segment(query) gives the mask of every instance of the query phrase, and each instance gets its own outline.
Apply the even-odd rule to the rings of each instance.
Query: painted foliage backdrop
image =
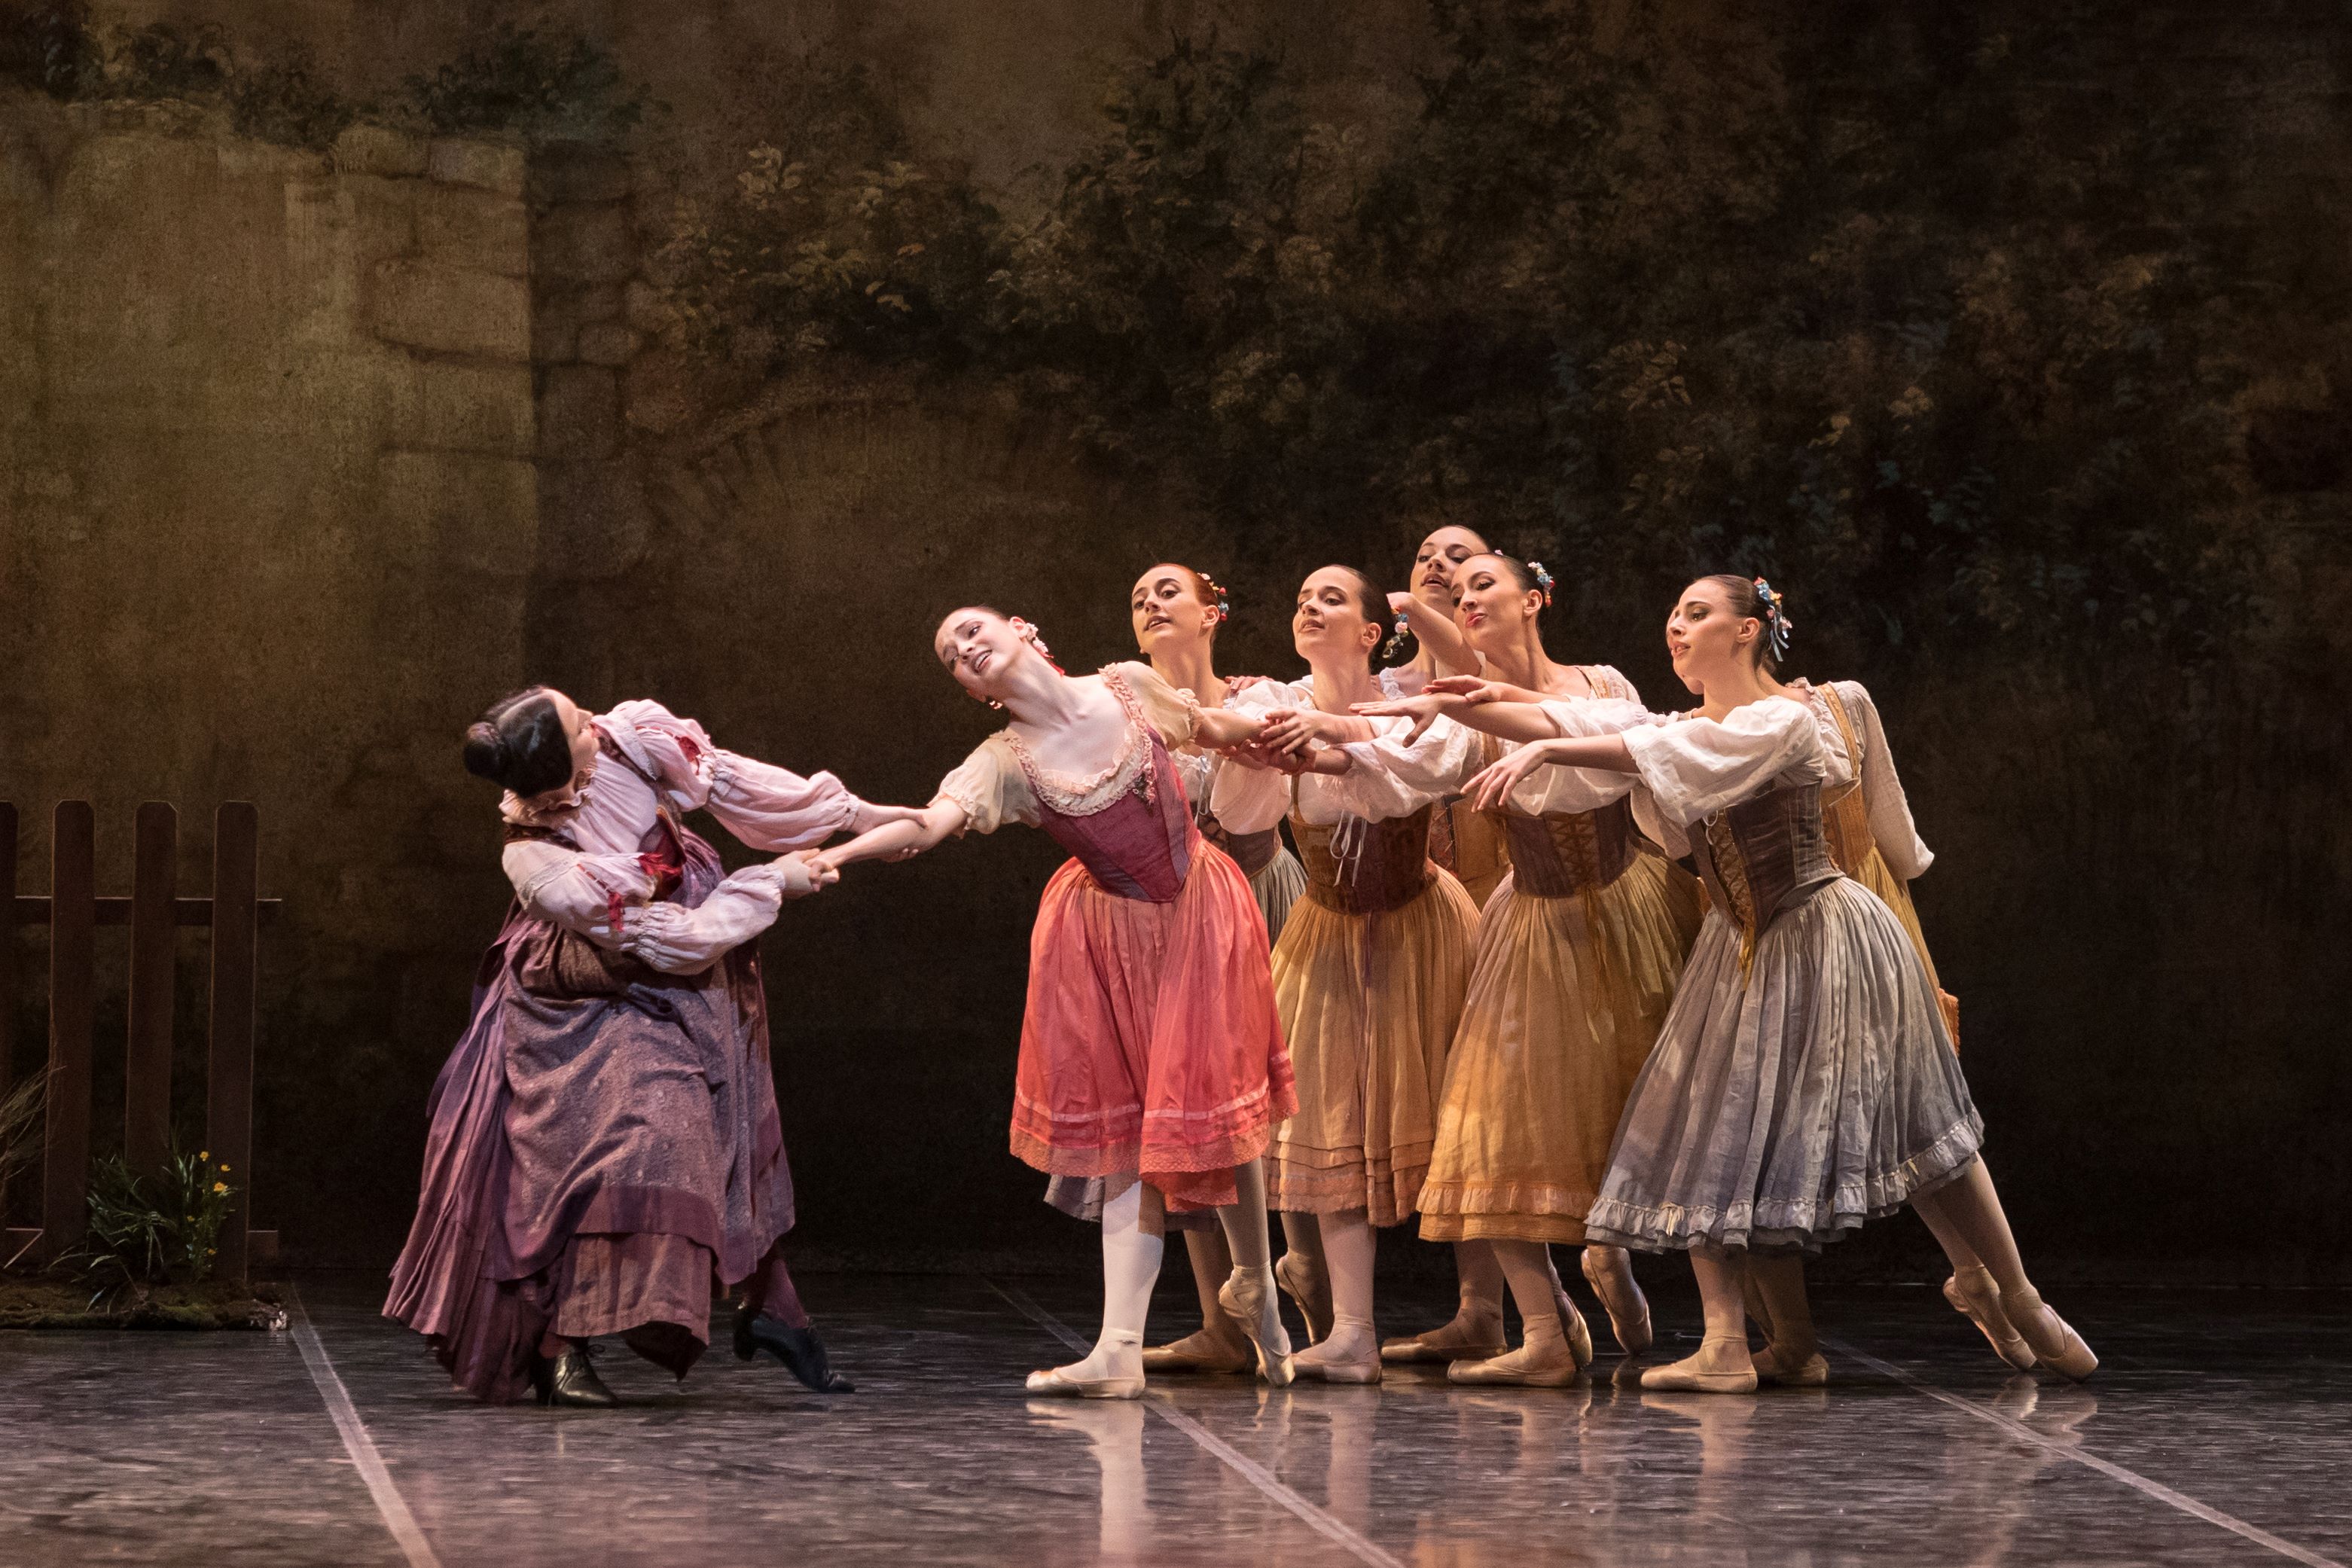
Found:
[[[2296,1279],[2339,1272],[2352,1177],[2333,1129],[2348,1084],[2334,993],[2347,912],[2342,719],[2324,677],[2344,653],[2352,418],[2347,51],[2325,5],[1570,4],[1570,0],[1432,0],[1341,7],[1033,5],[992,22],[913,0],[849,18],[820,6],[547,7],[502,23],[463,5],[322,8],[298,23],[263,8],[3,6],[16,258],[52,278],[93,258],[75,170],[202,148],[142,243],[219,216],[226,174],[329,182],[351,216],[352,305],[427,387],[320,452],[316,427],[258,429],[226,406],[166,462],[142,431],[182,416],[91,392],[105,365],[141,374],[114,325],[62,331],[54,281],[16,318],[32,363],[9,421],[11,619],[31,678],[8,689],[0,793],[37,807],[60,795],[261,798],[295,925],[273,960],[261,1204],[314,1256],[380,1254],[405,1217],[425,1085],[460,1020],[469,959],[498,910],[490,809],[443,745],[486,697],[533,676],[597,702],[649,692],[706,720],[723,742],[916,799],[986,728],[928,658],[935,616],[975,596],[1030,613],[1074,660],[1122,655],[1124,588],[1153,559],[1197,560],[1238,591],[1227,668],[1288,670],[1286,604],[1305,569],[1339,559],[1398,578],[1413,540],[1452,521],[1551,566],[1555,654],[1619,663],[1658,706],[1677,699],[1657,637],[1668,597],[1696,570],[1764,573],[1792,595],[1799,671],[1871,685],[1939,864],[1917,889],[2012,1205],[2035,1248],[2097,1271]],[[1029,908],[1054,857],[1014,835],[882,869],[787,914],[767,949],[810,1246],[913,1258],[991,1249],[1079,1250],[1000,1150]],[[132,568],[89,534],[151,547],[333,557],[184,595],[68,661]],[[261,622],[329,584],[347,605],[224,688],[173,658],[230,605]],[[310,353],[285,310],[250,310],[188,370],[216,391],[258,382],[253,339]],[[515,152],[510,221],[445,189],[460,142]],[[481,336],[454,345],[383,306],[393,279],[486,313]],[[1917,1238],[1906,1221],[1849,1266],[1903,1268]],[[341,348],[308,408],[359,406]],[[140,447],[135,483],[84,474],[110,442]],[[138,296],[163,313],[192,286],[161,268]],[[298,459],[342,479],[274,494]],[[474,432],[511,416],[520,435],[492,456]]]

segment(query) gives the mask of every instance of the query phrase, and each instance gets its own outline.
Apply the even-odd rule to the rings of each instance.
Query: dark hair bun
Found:
[[[551,694],[546,687],[532,687],[500,699],[467,729],[463,753],[467,771],[498,784],[520,796],[530,796],[561,786],[572,778],[573,768],[570,738],[564,731]]]

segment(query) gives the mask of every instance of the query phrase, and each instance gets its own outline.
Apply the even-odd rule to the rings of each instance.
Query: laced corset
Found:
[[[1043,768],[1017,733],[1003,731],[1039,808],[1040,826],[1085,867],[1100,888],[1115,896],[1161,903],[1173,901],[1187,880],[1199,836],[1170,752],[1125,680],[1108,670],[1100,678],[1120,702],[1128,721],[1119,754],[1104,771],[1080,779]]]
[[[1498,814],[1508,839],[1515,888],[1522,895],[1552,898],[1605,889],[1632,866],[1638,849],[1629,795],[1596,810],[1528,816],[1513,813]]]
[[[1827,848],[1822,823],[1822,788],[1818,783],[1769,789],[1706,818],[1690,836],[1694,858],[1711,897],[1742,929],[1742,964],[1751,957],[1756,942],[1778,914],[1802,902],[1805,897],[1841,875]]]
[[[1306,897],[1327,908],[1355,916],[1399,908],[1418,896],[1432,879],[1434,868],[1428,856],[1433,805],[1407,816],[1373,822],[1351,815],[1328,825],[1308,824],[1300,815],[1290,817],[1291,828],[1308,878]]]

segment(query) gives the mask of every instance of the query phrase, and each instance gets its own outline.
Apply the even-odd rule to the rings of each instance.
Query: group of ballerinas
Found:
[[[1101,1336],[1082,1362],[1031,1374],[1032,1393],[1134,1398],[1150,1372],[1255,1370],[1268,1381],[1379,1382],[1384,1363],[1444,1363],[1461,1384],[1561,1385],[1593,1360],[1592,1336],[1551,1262],[1550,1245],[1571,1244],[1626,1355],[1649,1350],[1654,1330],[1627,1249],[1687,1252],[1702,1295],[1706,1332],[1696,1354],[1642,1372],[1644,1387],[1732,1393],[1827,1380],[1801,1274],[1806,1253],[1906,1204],[1922,1215],[1954,1265],[1944,1292],[2010,1365],[2087,1377],[2096,1359],[2030,1281],[1979,1151],[1982,1129],[1956,1056],[1957,1005],[1938,988],[1905,883],[1927,867],[1874,704],[1861,685],[1779,679],[1791,626],[1785,600],[1762,580],[1708,575],[1686,586],[1666,617],[1668,653],[1697,708],[1653,713],[1615,668],[1551,660],[1539,636],[1549,576],[1451,526],[1423,542],[1408,593],[1385,596],[1357,569],[1325,566],[1300,584],[1292,624],[1305,679],[1220,678],[1213,653],[1230,600],[1207,574],[1170,563],[1144,573],[1129,605],[1142,662],[1068,676],[1028,622],[976,605],[946,616],[934,647],[953,679],[1009,719],[944,780],[929,806],[808,858],[818,886],[860,859],[902,858],[1013,820],[1045,829],[1073,856],[1045,889],[1035,928],[1013,1117],[1013,1152],[1050,1174],[1049,1201],[1101,1222],[1106,1292]],[[1374,1329],[1376,1236],[1419,1215],[1421,1236],[1454,1244],[1460,1308],[1441,1328],[1382,1342]],[[1169,1226],[1185,1232],[1203,1323],[1176,1343],[1144,1348],[1145,1318]],[[1297,1302],[1311,1342],[1293,1352],[1276,1288]],[[1506,1287],[1525,1327],[1517,1350],[1505,1343]],[[1383,669],[1382,650],[1412,634],[1413,660]],[[1271,1257],[1269,1205],[1287,1245]]]
[[[1099,1340],[1082,1361],[1030,1375],[1032,1393],[1131,1399],[1151,1372],[1230,1372],[1366,1384],[1391,1363],[1443,1363],[1459,1384],[1564,1385],[1594,1359],[1592,1338],[1549,1251],[1571,1244],[1626,1355],[1647,1352],[1654,1330],[1627,1249],[1687,1252],[1704,1304],[1698,1352],[1642,1372],[1643,1387],[1731,1393],[1827,1380],[1801,1274],[1807,1252],[1908,1204],[1951,1258],[1945,1293],[2010,1365],[2086,1377],[2097,1362],[2027,1277],[1979,1150],[1982,1129],[1956,1056],[1958,1005],[1938,988],[1905,884],[1927,867],[1874,704],[1861,685],[1780,679],[1791,626],[1785,600],[1759,579],[1703,576],[1680,593],[1664,623],[1674,668],[1699,705],[1654,713],[1618,670],[1550,659],[1539,631],[1549,576],[1451,526],[1423,542],[1406,593],[1388,597],[1352,567],[1318,569],[1298,588],[1291,626],[1304,679],[1220,677],[1213,654],[1230,599],[1204,573],[1165,563],[1136,582],[1129,607],[1141,661],[1066,675],[1029,622],[978,605],[945,616],[933,648],[952,679],[1006,718],[919,808],[888,806],[715,747],[698,725],[643,701],[593,716],[546,687],[504,698],[469,732],[467,766],[501,784],[514,910],[481,970],[473,1024],[436,1085],[420,1211],[385,1310],[427,1335],[458,1385],[483,1397],[609,1405],[587,1342],[609,1333],[682,1376],[706,1343],[712,1281],[742,1290],[736,1353],[770,1352],[811,1387],[842,1389],[782,1263],[792,1211],[752,944],[781,908],[864,860],[902,858],[1013,821],[1045,829],[1072,856],[1045,887],[1034,925],[1010,1134],[1013,1152],[1049,1175],[1048,1201],[1100,1224],[1106,1300]],[[1454,1245],[1460,1306],[1439,1328],[1383,1342],[1374,1329],[1375,1238],[1418,1215],[1421,1236]],[[1169,1227],[1185,1234],[1202,1326],[1171,1345],[1142,1344]],[[677,814],[706,805],[745,842],[782,854],[727,876]],[[1294,1352],[1279,1307],[1293,1298],[1311,1342]],[[1507,1288],[1524,1324],[1517,1349],[1504,1338]]]

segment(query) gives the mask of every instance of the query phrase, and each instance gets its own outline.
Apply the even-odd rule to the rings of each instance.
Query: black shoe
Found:
[[[818,1392],[854,1394],[855,1384],[830,1369],[825,1347],[812,1327],[793,1327],[764,1312],[755,1313],[739,1310],[735,1319],[734,1352],[739,1360],[751,1361],[763,1349],[772,1352],[804,1386]]]
[[[574,1345],[551,1361],[534,1355],[530,1374],[540,1405],[561,1407],[611,1408],[621,1403],[595,1373],[592,1361],[593,1346]]]

